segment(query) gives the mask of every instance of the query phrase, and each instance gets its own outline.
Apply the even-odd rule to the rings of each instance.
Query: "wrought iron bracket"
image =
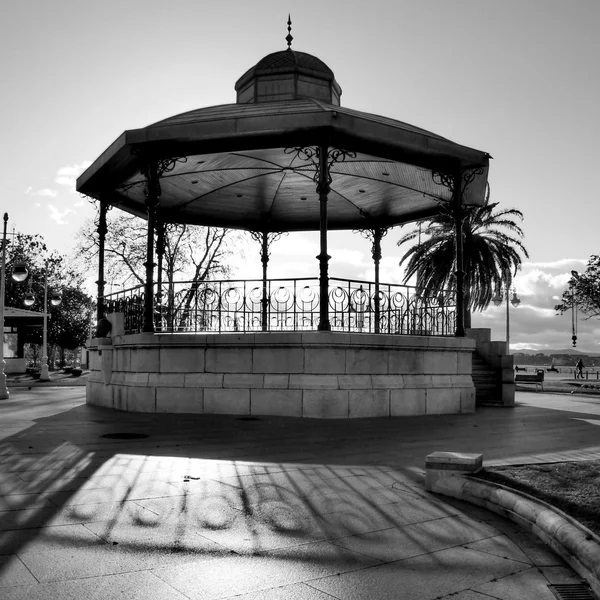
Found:
[[[382,257],[380,242],[387,234],[392,227],[376,227],[374,228],[368,228],[353,230],[353,233],[358,233],[365,239],[371,241],[372,245],[372,250],[371,250],[373,261],[379,262]]]
[[[288,236],[288,232],[271,232],[249,231],[248,232],[252,239],[261,245],[261,260],[264,262],[268,262],[270,255],[270,248],[272,244],[280,240],[284,235]],[[266,256],[262,256],[265,252],[266,248]],[[266,236],[266,242],[265,244],[264,236]]]
[[[329,148],[327,154],[327,190],[320,190],[320,147],[306,146],[308,147],[291,147],[284,150],[285,154],[293,154],[297,158],[305,162],[309,162],[314,166],[315,170],[313,181],[317,184],[317,193],[328,193],[330,184],[332,183],[331,168],[337,163],[343,162],[348,158],[356,158],[356,152],[335,148]]]

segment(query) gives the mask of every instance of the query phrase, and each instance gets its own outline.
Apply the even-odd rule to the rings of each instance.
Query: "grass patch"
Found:
[[[591,461],[571,462],[517,466],[508,466],[484,468],[475,476],[488,481],[505,485],[526,493],[555,506],[587,527],[600,537],[600,459]]]

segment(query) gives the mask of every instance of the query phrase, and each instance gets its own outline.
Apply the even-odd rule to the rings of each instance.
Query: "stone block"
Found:
[[[456,414],[460,413],[461,407],[461,403],[460,390],[452,389],[441,389],[428,389],[426,399],[426,414]]]
[[[389,361],[389,373],[394,374],[424,373],[424,351],[415,351],[410,349],[404,350],[405,349],[395,350],[390,352]]]
[[[301,416],[311,418],[347,418],[349,413],[349,406],[348,391],[344,390],[303,390],[303,412]]]
[[[372,375],[338,375],[337,377],[340,389],[369,390],[374,388]],[[382,387],[391,387],[389,386],[379,386]],[[382,377],[390,377],[388,376],[379,376]]]
[[[424,372],[434,374],[456,374],[458,366],[457,363],[457,356],[456,352],[446,351],[439,351],[437,352],[428,352],[424,354]]]
[[[344,348],[306,348],[304,356],[305,358],[305,373],[345,373],[345,368],[346,352]]]
[[[394,336],[383,336],[378,334],[363,332],[365,333],[352,333],[351,332],[349,346],[366,347],[374,347],[378,349],[389,349],[389,347],[394,345]]]
[[[289,377],[289,389],[338,389],[339,387],[338,377],[335,375],[321,375],[291,374]]]
[[[461,374],[463,375],[451,375],[450,377],[451,387],[458,388],[465,388],[472,387],[473,385],[472,379],[471,375]]]
[[[430,470],[426,474],[426,490],[434,492],[459,499],[463,499],[463,491],[466,481],[463,477],[458,477],[446,476],[447,472],[445,471]]]
[[[184,387],[184,383],[185,375],[182,373],[149,373],[148,381],[148,385],[154,387]]]
[[[263,388],[263,375],[255,374],[225,374],[223,378],[223,388],[245,388],[247,389],[258,388]]]
[[[182,388],[178,387],[174,388],[163,387],[156,390],[156,413],[190,413],[199,414],[203,413],[203,390],[196,388]]]
[[[110,392],[110,388],[102,383],[88,380],[86,387],[86,403],[92,405],[106,407],[112,407],[112,401],[109,400]]]
[[[129,348],[115,347],[113,361],[115,371],[131,371],[131,349]]]
[[[392,375],[372,375],[371,377],[372,385],[374,389],[397,389],[405,387],[404,375],[396,374]]]
[[[268,415],[298,417],[302,417],[302,390],[272,389],[252,389],[250,393],[250,413],[253,415]]]
[[[450,477],[461,476],[465,474],[477,472],[482,466],[483,454],[448,452],[433,452],[426,457],[426,479],[425,486],[427,490],[432,491],[441,480]],[[472,482],[465,482],[460,484],[463,489]]]
[[[128,373],[120,372],[114,372],[110,381],[111,386],[112,385],[126,385],[127,383],[127,379]]]
[[[205,371],[212,373],[252,373],[252,348],[213,347],[206,349],[205,362]]]
[[[476,391],[474,387],[468,388],[462,388],[459,390],[460,398],[460,412],[464,414],[465,413],[471,413],[475,412],[476,404]]]
[[[273,374],[265,374],[263,377],[263,386],[265,389],[270,388],[283,389],[287,389],[289,386],[289,375]]]
[[[208,334],[206,343],[210,346],[228,346],[233,348],[246,347],[253,347],[255,344],[255,333],[221,333],[219,334]]]
[[[452,377],[449,375],[431,375],[430,380],[432,388],[451,388],[455,387],[453,384]]]
[[[386,349],[356,348],[346,348],[346,361],[345,374],[388,374],[388,359],[390,352]]]
[[[136,387],[121,387],[116,389],[122,390],[125,401],[126,410],[130,412],[151,413],[156,412],[156,391],[154,388]]]
[[[190,373],[184,375],[184,387],[201,388],[222,388],[224,375],[220,373]]]
[[[426,389],[398,389],[390,391],[390,412],[391,416],[409,416],[422,415],[426,414]]]
[[[378,389],[376,390],[349,390],[349,418],[376,417],[390,417],[390,390]]]
[[[342,332],[320,331],[302,332],[302,345],[306,347],[322,345],[330,345],[334,346],[347,345],[351,345],[351,334]]]
[[[101,361],[101,370],[103,383],[108,384],[110,383],[113,371],[113,347],[106,347],[102,350]]]
[[[515,397],[516,385],[513,381],[513,383],[502,383],[501,389],[502,397],[502,402],[504,406],[515,406]]]
[[[250,414],[250,390],[238,389],[226,389],[206,388],[204,391],[204,414],[241,414],[246,415]]]
[[[148,373],[137,373],[127,372],[129,373],[124,373],[125,377],[125,385],[140,386],[146,387],[148,385],[150,374]]]
[[[298,332],[283,332],[258,332],[254,334],[255,344],[257,346],[265,345],[269,346],[278,345],[287,345],[302,346],[302,333]]]
[[[139,348],[131,348],[131,370],[137,372],[142,372],[159,373],[159,348],[145,348],[141,347]]]
[[[403,375],[404,384],[405,388],[409,389],[412,388],[416,389],[427,388],[425,389],[432,387],[431,382],[431,375],[416,374],[414,375]]]
[[[159,352],[160,370],[161,373],[195,373],[204,371],[205,355],[205,350],[203,347],[177,348],[162,347]]]
[[[255,348],[253,351],[253,357],[252,372],[257,373],[304,373],[304,348],[296,348],[274,347],[272,348]]]
[[[472,352],[457,352],[457,374],[466,374],[470,375],[472,372],[472,359],[473,355]]]
[[[110,391],[112,398],[112,407],[116,410],[127,411],[127,391],[129,388],[121,386],[109,386]]]

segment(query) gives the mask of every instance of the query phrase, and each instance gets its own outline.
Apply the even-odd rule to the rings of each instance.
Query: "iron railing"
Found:
[[[156,292],[154,302],[155,331],[162,333],[211,332],[309,331],[318,329],[320,316],[319,280],[315,278],[269,279],[263,289],[263,280],[249,280],[190,282],[177,282],[162,285],[161,290]],[[454,335],[456,310],[453,293],[440,292],[434,296],[421,294],[415,287],[355,280],[329,278],[328,304],[330,324],[333,331],[444,336]],[[142,332],[144,312],[144,288],[141,286],[107,295],[104,299],[107,313],[124,312],[125,333]]]

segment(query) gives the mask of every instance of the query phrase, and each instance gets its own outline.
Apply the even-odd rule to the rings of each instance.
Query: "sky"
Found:
[[[301,2],[231,0],[223,2],[136,0],[22,0],[4,5],[0,29],[0,114],[3,175],[0,181],[1,212],[9,212],[9,230],[42,234],[51,248],[70,255],[77,233],[85,220],[94,216],[94,207],[75,191],[75,178],[125,130],[139,128],[187,110],[235,102],[234,82],[265,55],[286,48],[288,12],[292,19],[293,48],[319,57],[333,70],[342,90],[342,106],[400,120],[436,133],[455,142],[492,154],[489,178],[492,202],[523,211],[524,244],[530,254],[514,282],[521,305],[509,309],[511,350],[571,348],[571,315],[556,316],[554,307],[574,269],[583,272],[590,255],[598,253],[597,238],[600,216],[597,180],[600,131],[598,75],[600,4],[597,0],[370,0],[305,0]],[[272,278],[317,275],[318,233],[289,235],[273,246],[269,274]],[[369,242],[357,236],[335,233],[329,242],[330,276],[373,280]],[[405,230],[392,229],[384,240],[381,281],[399,284],[404,276],[398,261],[404,251],[395,244]],[[492,339],[505,340],[507,309],[504,304],[473,315],[473,327],[491,327]],[[578,350],[600,353],[600,322],[578,320]],[[237,276],[260,277],[258,250],[248,245]],[[94,278],[96,265],[90,265],[90,278]]]

